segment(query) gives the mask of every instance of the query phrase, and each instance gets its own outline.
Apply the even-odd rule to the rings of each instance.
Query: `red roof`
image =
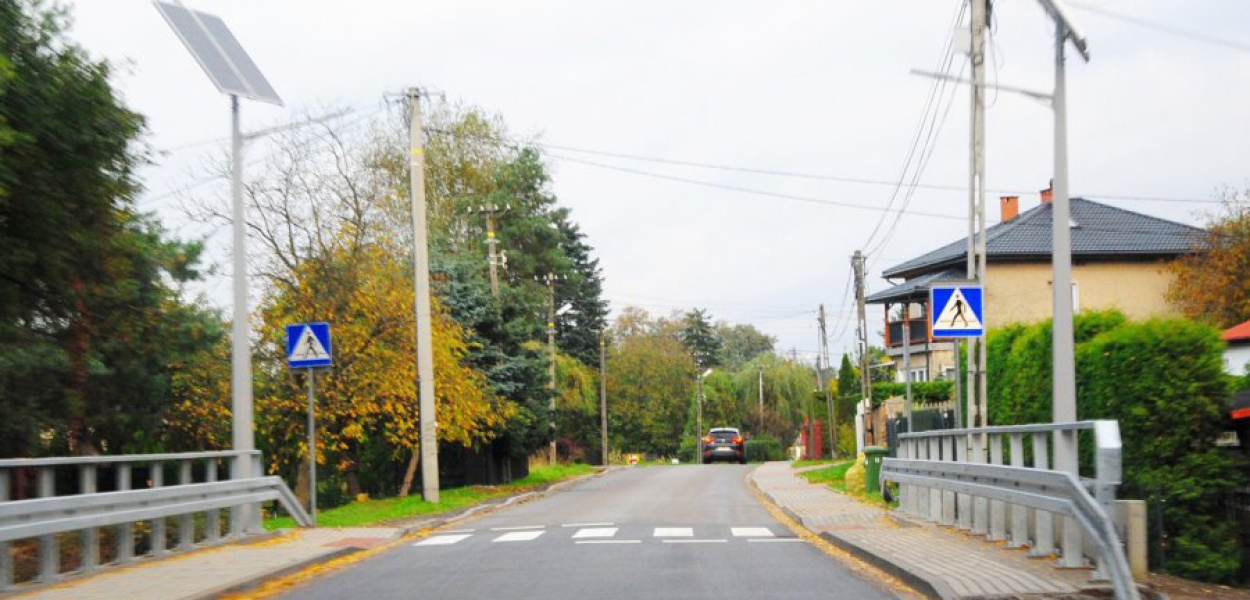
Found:
[[[1233,341],[1250,340],[1250,321],[1247,321],[1226,330],[1221,336],[1224,341]]]

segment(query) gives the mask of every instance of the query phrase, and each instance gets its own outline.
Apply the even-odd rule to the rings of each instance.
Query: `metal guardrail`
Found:
[[[260,464],[260,451],[219,452],[0,460],[0,591],[10,590],[14,584],[13,542],[23,539],[37,539],[39,565],[35,581],[52,582],[61,576],[59,533],[79,532],[81,570],[90,571],[100,567],[101,528],[117,527],[113,534],[114,564],[126,564],[136,557],[136,523],[149,523],[149,533],[138,536],[140,542],[146,540],[151,556],[160,556],[170,551],[166,519],[176,518],[177,537],[173,549],[188,549],[197,544],[197,529],[203,531],[198,543],[213,544],[222,540],[222,510],[229,510],[227,540],[260,530],[256,507],[259,503],[276,500],[304,527],[311,521],[279,477],[230,479],[240,461],[249,460]],[[177,483],[166,485],[166,471],[174,473]],[[196,516],[200,514],[204,515],[197,528]]]
[[[1035,556],[1055,553],[1055,516],[1062,517],[1059,540],[1062,567],[1086,567],[1083,556],[1086,540],[1090,543],[1101,573],[1110,577],[1118,598],[1136,600],[1139,596],[1114,526],[1115,490],[1120,482],[1121,441],[1116,421],[1087,421],[1071,423],[933,431],[900,435],[899,458],[884,459],[880,479],[900,483],[900,510],[926,519],[987,536],[990,540],[1007,542],[1010,547],[1030,546]],[[1075,466],[1081,430],[1094,432],[1095,472],[1093,479],[1082,479]],[[1069,457],[1067,471],[1055,469],[1053,457]]]

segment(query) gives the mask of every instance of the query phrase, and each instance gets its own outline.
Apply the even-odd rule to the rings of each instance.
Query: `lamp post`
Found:
[[[696,454],[696,461],[702,463],[703,439],[702,414],[704,397],[703,382],[704,378],[712,373],[713,369],[709,368],[701,374],[697,376],[698,392],[696,411],[696,435],[697,439]]]

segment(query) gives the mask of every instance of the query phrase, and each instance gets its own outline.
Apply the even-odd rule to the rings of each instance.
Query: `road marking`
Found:
[[[799,538],[753,538],[746,541],[753,543],[801,543],[806,541],[800,538]]]
[[[582,540],[574,542],[578,544],[640,544],[642,540]]]
[[[663,543],[670,544],[675,544],[684,543],[691,544],[714,543],[727,543],[728,539],[667,539],[662,541]]]
[[[757,537],[770,538],[775,536],[768,528],[762,527],[735,527],[731,529],[733,537]]]
[[[693,537],[693,528],[655,528],[653,534],[654,537]]]
[[[542,535],[545,531],[517,531],[509,533],[506,533],[494,539],[492,542],[513,542],[532,541]]]
[[[531,526],[524,526],[502,527],[497,527],[491,528],[491,531],[513,531],[526,530],[543,529],[545,526],[537,525],[533,525]]]
[[[472,533],[476,531],[475,529],[462,529],[458,530],[447,530],[442,533],[448,534],[457,534]]]
[[[585,523],[563,524],[562,527],[567,528],[599,527],[607,527],[615,525],[613,522],[596,522],[594,523]]]
[[[575,538],[609,538],[614,536],[618,530],[618,528],[612,527],[610,528],[584,528],[577,531],[572,537]]]
[[[458,535],[444,535],[434,536],[413,544],[414,547],[419,546],[431,546],[448,545],[457,543],[472,536],[468,534],[460,534]]]

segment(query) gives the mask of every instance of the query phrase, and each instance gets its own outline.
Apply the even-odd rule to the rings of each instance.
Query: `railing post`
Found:
[[[125,564],[133,561],[135,548],[134,537],[134,523],[126,523],[118,526],[117,555],[116,563]],[[123,463],[118,466],[117,473],[117,491],[126,491],[132,489],[132,468],[130,464]]]
[[[1021,505],[1010,505],[1011,519],[1010,534],[1008,548],[1020,548],[1026,546],[1028,542],[1028,508]],[[1013,468],[1024,468],[1024,453],[1023,434],[1010,434],[1010,463]]]
[[[166,541],[166,519],[163,517],[152,520],[151,531],[151,555],[155,557],[162,556],[166,553],[167,539]],[[150,476],[152,484],[152,488],[164,487],[163,476],[164,466],[162,462],[153,462],[150,467]]]
[[[980,496],[973,496],[973,521],[972,534],[977,535],[988,535],[988,499]],[[972,433],[971,438],[971,453],[970,462],[983,464],[986,462],[983,441],[986,437],[981,433]]]
[[[87,572],[97,569],[99,565],[99,531],[95,528],[88,528],[80,532],[82,550],[81,567],[82,571]],[[97,467],[93,464],[79,465],[80,494],[92,494],[97,492]]]
[[[0,593],[7,591],[13,586],[13,567],[12,556],[9,542],[0,542]],[[7,469],[0,469],[0,502],[5,502],[9,501],[11,497],[10,476],[11,470]]]
[[[1060,543],[1062,554],[1060,566],[1066,568],[1082,568],[1086,566],[1083,554],[1083,544],[1081,528],[1078,521],[1074,517],[1066,516],[1062,518],[1062,537]],[[1056,457],[1062,455],[1070,457],[1073,464],[1069,465],[1058,464],[1058,459],[1053,468],[1061,471],[1066,470],[1079,479],[1079,467],[1076,463],[1076,459],[1079,455],[1078,440],[1078,431],[1074,429],[1062,429],[1055,432]]]
[[[900,483],[899,488],[899,504],[900,508],[903,512],[915,516],[915,508],[912,502],[912,486],[905,483]],[[913,458],[909,452],[910,446],[901,433],[899,436],[899,447],[897,452],[898,458],[908,459]]]
[[[241,506],[234,506],[229,509],[229,537],[236,537],[241,536],[245,530],[242,523],[242,516],[245,512]],[[237,453],[229,458],[229,480],[238,480],[242,462],[246,457],[241,453]]]
[[[990,502],[991,518],[989,541],[1001,541],[1006,539],[1007,510],[1008,504],[1000,500],[995,500]],[[989,438],[990,448],[990,464],[1002,466],[1004,462],[1003,439],[1002,434],[991,434]]]
[[[958,530],[971,531],[973,524],[973,497],[967,494],[956,494],[957,513],[956,520]],[[966,433],[955,436],[955,452],[956,462],[964,463],[969,461],[969,445],[971,441],[971,434]]]
[[[1046,511],[1034,509],[1034,546],[1030,554],[1036,557],[1052,555],[1055,551],[1054,538],[1054,515]],[[1049,470],[1049,440],[1047,435],[1042,433],[1033,433],[1032,437],[1033,453],[1033,468],[1044,470]]]
[[[39,563],[40,563],[38,581],[45,583],[49,583],[55,580],[59,574],[59,549],[58,538],[54,535],[46,535],[40,537],[38,541]],[[52,467],[44,467],[39,469],[38,493],[40,497],[46,498],[55,496],[55,473]]]
[[[193,514],[187,513],[179,516],[179,550],[187,550],[192,547],[194,540],[194,529]],[[188,485],[192,483],[192,461],[184,459],[179,462],[179,485]]]
[[[263,528],[262,524],[263,518],[262,506],[258,503],[253,505],[249,513],[252,517],[252,522],[246,524],[248,533],[263,533]],[[258,451],[253,451],[249,457],[253,462],[251,472],[255,478],[265,477],[265,470],[261,453]]]
[[[1116,489],[1121,482],[1121,474],[1122,445],[1117,421],[1095,421],[1094,435],[1095,443],[1095,499],[1106,515],[1110,523],[1117,524],[1116,511]],[[1109,566],[1100,557],[1098,561],[1097,574],[1106,577]],[[1125,535],[1124,540],[1129,539]]]
[[[937,488],[930,488],[928,493],[929,497],[929,518],[935,522],[941,522],[943,518],[942,491]],[[927,439],[928,451],[928,459],[935,461],[940,461],[940,438],[936,436]]]
[[[210,544],[216,543],[220,538],[220,509],[209,510],[206,516],[206,542]],[[210,458],[206,464],[206,482],[214,482],[218,481],[218,463],[216,458]]]
[[[955,504],[956,495],[952,492],[948,491],[941,491],[942,498],[941,500],[942,508],[940,524],[946,526],[953,526],[955,523],[955,517],[956,513]],[[959,439],[955,436],[944,436],[939,437],[940,451],[940,460],[947,462],[955,462],[955,448]]]

